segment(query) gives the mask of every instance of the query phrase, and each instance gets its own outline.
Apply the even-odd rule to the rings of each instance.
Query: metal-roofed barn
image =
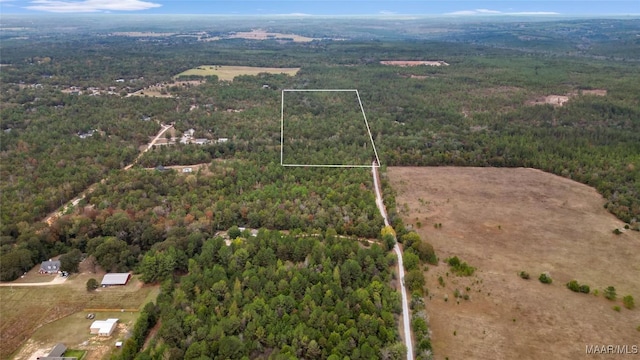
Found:
[[[126,285],[130,279],[131,275],[130,273],[107,273],[103,278],[101,285],[102,287],[118,285]]]
[[[90,327],[90,333],[95,335],[96,334],[99,336],[111,336],[116,327],[118,320],[119,319],[112,318],[105,320],[98,320],[94,321]]]

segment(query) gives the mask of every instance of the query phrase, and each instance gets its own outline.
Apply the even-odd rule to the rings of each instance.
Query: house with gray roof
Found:
[[[60,271],[61,263],[59,260],[53,260],[49,259],[48,261],[43,261],[40,268],[39,273],[44,274],[55,274],[59,272]]]
[[[63,344],[59,343],[55,345],[47,356],[39,357],[38,360],[77,360],[77,358],[75,357],[64,357],[63,354],[67,351],[67,347]]]

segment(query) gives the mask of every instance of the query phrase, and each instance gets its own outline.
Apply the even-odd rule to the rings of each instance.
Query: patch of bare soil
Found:
[[[638,327],[640,323],[640,309],[628,310],[622,306],[621,297],[630,294],[638,301],[640,297],[640,232],[626,231],[621,235],[613,235],[612,230],[625,225],[603,209],[604,200],[594,189],[567,179],[532,169],[428,167],[418,168],[388,168],[388,175],[397,195],[398,208],[406,224],[412,224],[421,236],[432,243],[440,259],[456,256],[478,269],[472,277],[454,277],[445,263],[430,267],[425,274],[429,293],[425,300],[433,334],[432,341],[436,359],[536,359],[617,358],[611,355],[586,355],[586,346],[594,345],[638,345]],[[573,279],[592,288],[589,295],[571,292],[564,285]],[[602,289],[614,285],[619,299],[611,302],[603,297]],[[540,274],[547,272],[554,281],[548,286],[536,280]],[[531,274],[531,280],[521,279],[518,275],[521,270]],[[454,298],[456,289],[470,300]],[[612,306],[621,306],[621,312],[613,311]],[[596,297],[592,292],[597,289],[601,292]],[[441,276],[445,286],[438,285]],[[442,224],[437,230],[433,224]]]
[[[21,349],[18,353],[15,354],[14,359],[21,359],[36,360],[49,354],[51,350],[51,347],[48,347],[41,343],[36,342],[30,339],[29,339]]]
[[[592,90],[586,90],[574,91],[569,93],[565,95],[550,95],[534,99],[527,102],[527,105],[531,105],[548,104],[555,106],[562,106],[566,103],[572,98],[581,94],[583,95],[606,96],[608,90],[600,89],[596,89]]]
[[[418,61],[396,60],[390,60],[388,61],[380,61],[381,64],[386,65],[404,67],[419,66],[423,65],[428,66],[449,66],[449,64],[443,61]]]

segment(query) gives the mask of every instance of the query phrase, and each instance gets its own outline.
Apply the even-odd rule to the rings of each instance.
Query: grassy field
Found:
[[[158,286],[144,286],[135,277],[127,285],[122,287],[100,288],[93,292],[86,292],[86,281],[90,278],[101,279],[103,273],[84,273],[71,276],[64,284],[38,287],[0,287],[0,312],[2,320],[0,324],[0,358],[4,359],[14,352],[29,338],[37,339],[39,343],[45,344],[48,340],[60,342],[49,335],[58,333],[62,330],[84,335],[88,333],[89,320],[84,319],[85,314],[84,309],[113,309],[120,315],[120,309],[139,309],[158,295]],[[60,325],[56,323],[68,321],[78,325],[70,326],[66,324]],[[101,313],[96,313],[96,318],[104,315]],[[133,318],[137,316],[137,312],[132,314]],[[80,319],[80,323],[76,322],[76,317]],[[73,347],[73,343],[66,344]],[[77,332],[79,328],[83,329]]]
[[[574,359],[585,357],[585,346],[596,344],[620,344],[637,345],[640,309],[629,310],[623,307],[620,299],[628,294],[640,299],[640,252],[640,232],[625,231],[619,236],[611,232],[625,225],[603,208],[604,200],[594,189],[567,179],[532,169],[426,167],[422,168],[388,168],[388,175],[396,192],[399,212],[406,224],[412,224],[423,237],[432,243],[440,260],[456,256],[478,269],[472,277],[455,277],[443,262],[425,272],[429,294],[425,301],[430,320],[435,359]],[[564,284],[574,279],[590,286],[592,293],[588,295],[569,291]],[[603,297],[602,290],[608,286],[615,286],[619,298],[612,302]],[[554,282],[548,285],[539,283],[538,276],[547,271]],[[465,300],[453,297],[456,290],[471,297]],[[531,280],[521,279],[518,275],[521,270],[531,274]],[[588,358],[611,358],[611,355],[589,355]],[[612,306],[621,306],[621,312],[614,311]],[[443,278],[444,288],[437,280]],[[433,224],[442,224],[437,230]],[[598,288],[599,296],[592,294]]]
[[[236,76],[245,75],[258,75],[259,73],[282,74],[286,74],[292,76],[296,75],[300,68],[275,68],[261,67],[239,66],[200,65],[196,68],[187,70],[178,74],[173,78],[179,78],[182,76],[208,76],[217,75],[219,80],[232,81]]]

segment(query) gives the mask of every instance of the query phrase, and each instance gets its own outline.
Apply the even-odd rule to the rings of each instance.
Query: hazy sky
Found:
[[[84,12],[115,13],[166,14],[203,14],[248,15],[298,14],[319,15],[468,15],[529,15],[536,14],[547,15],[551,14],[566,15],[640,15],[640,0],[606,1],[574,0],[547,1],[537,0],[503,1],[459,0],[394,0],[348,0],[344,1],[326,0],[289,0],[279,1],[265,0],[261,1],[237,0],[119,0],[0,0],[0,25],[2,13],[79,13]]]

